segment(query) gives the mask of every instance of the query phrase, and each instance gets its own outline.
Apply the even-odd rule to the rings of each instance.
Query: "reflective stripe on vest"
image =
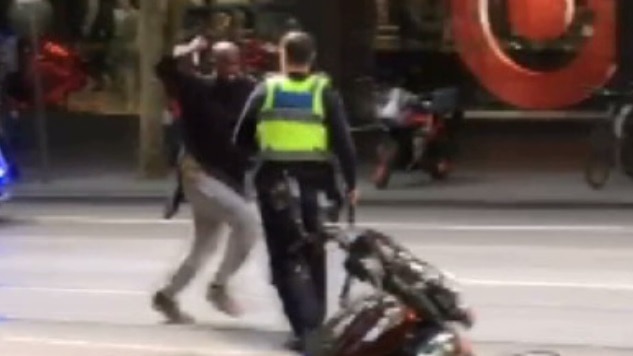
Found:
[[[302,161],[325,160],[329,159],[329,155],[327,131],[324,122],[323,91],[330,81],[325,77],[320,75],[313,75],[302,81],[295,81],[283,76],[272,77],[266,80],[267,93],[257,127],[257,134],[262,158],[269,160],[282,161]]]

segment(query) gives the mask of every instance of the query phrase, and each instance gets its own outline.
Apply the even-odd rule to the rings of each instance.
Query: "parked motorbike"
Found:
[[[12,98],[21,109],[26,109],[34,106],[34,97],[36,73],[41,77],[42,89],[42,100],[44,105],[54,107],[65,107],[70,95],[83,89],[89,81],[85,62],[77,51],[62,43],[45,39],[40,45],[38,57],[33,52],[29,52],[18,77],[11,94]]]
[[[277,69],[278,57],[277,49],[273,44],[257,39],[250,39],[243,41],[242,46],[243,66],[248,73],[261,80],[268,72],[273,72]]]
[[[378,161],[373,176],[373,182],[377,188],[384,189],[388,186],[393,172],[399,168],[403,168],[407,171],[421,170],[427,173],[435,180],[442,180],[447,178],[452,168],[452,161],[449,147],[451,143],[451,135],[446,121],[459,111],[457,103],[458,91],[454,88],[446,88],[418,95],[412,93],[402,88],[391,88],[379,101],[377,109],[377,117],[384,134],[378,147]]]
[[[308,341],[308,356],[475,356],[472,347],[463,331],[474,325],[474,315],[461,299],[455,279],[445,272],[426,262],[419,259],[389,237],[377,231],[367,230],[351,236],[336,228],[327,235],[346,251],[345,268],[348,274],[341,292],[341,310],[329,319],[321,329]],[[373,288],[373,293],[351,301],[349,297],[353,281],[368,282]]]

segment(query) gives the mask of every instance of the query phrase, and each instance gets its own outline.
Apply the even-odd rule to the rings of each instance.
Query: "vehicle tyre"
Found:
[[[602,125],[598,125],[591,134],[591,147],[584,171],[584,176],[585,180],[590,187],[596,190],[602,189],[606,184],[610,177],[614,164],[614,147],[616,139],[613,134],[610,126]]]
[[[629,137],[625,137],[622,142],[620,150],[620,154],[622,165],[623,172],[630,178],[633,179],[633,139]]]
[[[438,181],[442,181],[447,179],[449,175],[450,171],[450,162],[447,160],[443,159],[436,162],[435,162],[431,168],[429,173],[430,173],[432,179]]]
[[[610,177],[612,166],[603,160],[605,158],[596,156],[590,159],[586,166],[585,171],[585,179],[589,186],[595,190],[603,189]]]
[[[378,163],[372,177],[372,181],[377,189],[386,189],[388,186],[392,175],[394,163],[398,148],[396,143],[390,140],[386,140],[378,146]]]

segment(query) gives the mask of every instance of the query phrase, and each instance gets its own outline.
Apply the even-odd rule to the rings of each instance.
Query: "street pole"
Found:
[[[164,44],[166,48],[171,48],[177,44],[181,30],[185,14],[190,2],[189,0],[169,0],[167,4],[166,3],[167,8],[166,21],[166,36],[167,40]]]
[[[16,6],[20,6],[23,12],[28,14],[29,31],[29,35],[33,53],[33,61],[32,65],[34,84],[34,100],[36,116],[36,133],[39,149],[40,178],[42,182],[48,182],[50,174],[49,165],[49,145],[48,140],[47,117],[43,100],[43,92],[42,79],[38,64],[38,60],[40,55],[39,48],[39,30],[36,15],[39,6],[43,6],[41,0],[19,0]]]
[[[339,2],[339,12],[347,15],[341,25],[340,31],[341,61],[341,87],[345,101],[347,105],[351,119],[357,124],[369,119],[373,116],[373,107],[370,82],[366,79],[371,77],[373,71],[374,51],[373,43],[376,35],[378,10],[376,0],[348,0]]]
[[[333,79],[337,86],[342,82],[341,30],[341,27],[344,20],[340,10],[340,4],[341,0],[322,0],[316,1],[296,0],[295,3],[294,11],[302,26],[316,38],[318,49],[318,55],[317,60],[319,69],[327,72]]]
[[[163,51],[165,10],[162,2],[154,0],[140,0],[140,18],[139,25],[140,47],[141,84],[140,101],[140,132],[139,167],[141,175],[146,178],[158,178],[165,174],[167,169],[166,160],[163,150],[163,132],[162,115],[163,99],[162,86],[154,72],[154,68],[160,59]]]

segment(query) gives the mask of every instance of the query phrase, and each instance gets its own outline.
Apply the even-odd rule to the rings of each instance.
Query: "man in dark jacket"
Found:
[[[195,234],[191,250],[168,283],[154,297],[153,306],[173,321],[183,321],[190,318],[181,312],[174,297],[189,283],[216,248],[224,224],[228,225],[231,229],[226,252],[215,279],[209,288],[207,298],[220,310],[231,315],[239,314],[239,308],[228,292],[227,283],[232,275],[243,265],[260,231],[259,221],[256,208],[243,197],[244,174],[248,164],[248,157],[231,143],[231,133],[239,117],[242,108],[255,84],[250,78],[240,75],[239,50],[233,43],[219,42],[212,49],[215,71],[210,77],[203,77],[180,70],[176,58],[166,56],[157,67],[157,74],[173,91],[181,107],[182,133],[186,153],[180,164],[185,195],[192,206]],[[205,49],[208,44],[201,38],[196,38],[187,45],[181,46],[174,51],[179,57]]]

